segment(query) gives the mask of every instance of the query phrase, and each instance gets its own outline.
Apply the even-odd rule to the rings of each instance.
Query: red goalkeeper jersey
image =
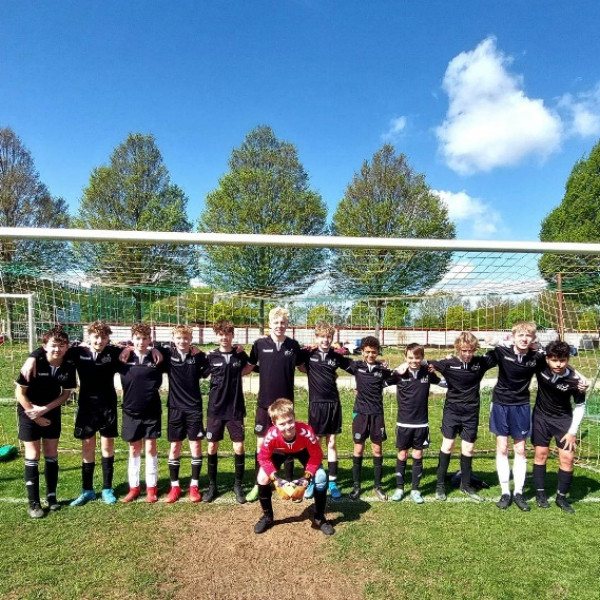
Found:
[[[318,439],[309,425],[305,423],[296,421],[296,435],[294,440],[290,442],[286,441],[275,426],[270,427],[264,439],[264,442],[258,454],[258,460],[260,465],[269,477],[277,471],[271,459],[273,454],[295,454],[307,450],[309,457],[305,469],[314,476],[321,463],[323,457],[323,453]]]

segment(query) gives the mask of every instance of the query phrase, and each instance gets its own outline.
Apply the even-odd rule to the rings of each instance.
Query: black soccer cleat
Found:
[[[325,535],[329,536],[334,534],[335,530],[331,523],[325,519],[319,519],[315,518],[313,522],[314,528],[318,529]]]
[[[41,506],[39,502],[32,502],[29,504],[28,513],[29,517],[36,519],[43,518],[45,515],[45,513]]]
[[[235,484],[233,489],[236,501],[241,504],[247,503],[246,502],[246,496],[243,490],[242,485],[238,483],[239,484]]]
[[[531,509],[524,495],[522,494],[515,494],[514,497],[514,502],[515,504],[521,511],[526,512],[530,511]]]
[[[254,529],[254,534],[261,534],[268,530],[273,524],[274,520],[272,515],[268,514],[263,514],[259,521],[255,524]]]
[[[374,490],[375,495],[378,499],[380,501],[387,501],[388,497],[381,487],[375,487]]]
[[[360,494],[361,490],[359,485],[355,484],[352,490],[349,495],[350,500],[356,501],[360,498]]]
[[[445,484],[441,483],[436,484],[436,499],[439,501],[446,501],[447,499]]]
[[[506,509],[510,506],[512,502],[512,498],[510,493],[508,494],[502,494],[499,500],[496,504],[496,506],[500,509]]]
[[[207,503],[209,502],[213,502],[216,498],[218,494],[216,485],[210,483],[208,488],[204,494],[203,493],[202,501]]]
[[[568,501],[565,495],[557,493],[555,503],[561,510],[570,514],[574,514],[575,512]]]
[[[477,493],[472,487],[469,487],[461,485],[460,487],[460,491],[465,495],[472,500],[476,502],[485,502],[484,498]]]
[[[47,496],[47,500],[48,510],[54,512],[55,512],[60,510],[62,506],[61,505],[58,501],[55,495],[49,495]]]
[[[545,491],[536,491],[536,502],[538,507],[541,508],[545,509],[550,508],[550,504],[549,504]]]

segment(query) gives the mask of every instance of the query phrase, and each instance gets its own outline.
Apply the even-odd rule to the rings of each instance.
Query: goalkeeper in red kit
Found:
[[[295,419],[293,403],[289,399],[280,398],[271,404],[268,410],[269,416],[274,424],[268,431],[258,455],[258,460],[260,467],[257,478],[259,497],[263,515],[254,527],[254,532],[258,534],[263,533],[273,525],[274,520],[272,502],[272,486],[276,489],[279,496],[284,499],[301,499],[307,486],[312,481],[314,485],[314,501],[315,511],[313,526],[327,535],[334,534],[334,528],[325,518],[327,486],[327,475],[321,465],[323,454],[319,441],[310,426]],[[304,477],[289,483],[276,474],[288,455],[299,460],[305,469]]]

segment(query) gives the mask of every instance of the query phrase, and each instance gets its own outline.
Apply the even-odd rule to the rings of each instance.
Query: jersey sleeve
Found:
[[[249,358],[249,364],[256,365],[257,365],[259,360],[258,357],[258,351],[256,341],[252,346]]]
[[[264,470],[268,477],[272,477],[270,476],[277,471],[271,459],[278,437],[278,431],[275,427],[271,427],[267,432],[262,446],[258,454],[258,460],[260,467]]]
[[[314,433],[311,427],[303,423],[297,423],[297,435],[307,438],[307,448],[309,455],[309,459],[306,465],[305,469],[314,476],[322,461],[323,457],[323,452],[321,446],[317,437]]]

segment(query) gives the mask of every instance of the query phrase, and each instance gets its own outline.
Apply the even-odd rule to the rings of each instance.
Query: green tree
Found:
[[[189,232],[192,227],[186,215],[187,198],[181,189],[170,182],[169,174],[153,136],[137,133],[128,135],[127,139],[112,152],[109,164],[94,168],[81,198],[77,218],[73,221],[78,228],[92,229]],[[100,279],[104,284],[132,286],[136,302],[136,318],[142,320],[142,301],[150,288],[186,288],[193,273],[194,251],[188,246],[168,244],[129,245],[125,243],[98,244],[82,243],[77,245],[78,255],[89,277]]]
[[[565,194],[561,203],[546,216],[541,223],[540,240],[551,242],[600,242],[600,142],[598,142],[587,157],[582,159],[575,164],[566,183]],[[558,274],[562,275],[562,289],[579,291],[598,287],[600,280],[600,269],[599,260],[597,256],[546,254],[539,261],[540,272],[553,289],[558,286]]]
[[[404,154],[397,155],[392,145],[386,144],[373,155],[371,162],[365,161],[359,173],[355,174],[336,210],[333,219],[333,234],[344,236],[415,238],[438,238],[447,239],[455,237],[455,227],[449,219],[447,209],[426,184],[424,176],[413,171]],[[400,251],[387,249],[357,250],[350,249],[333,249],[332,278],[337,288],[352,296],[378,298],[376,305],[376,328],[378,332],[383,321],[384,297],[423,293],[439,281],[449,268],[451,252]]]
[[[0,128],[0,227],[22,227],[57,228],[68,227],[69,217],[66,204],[62,198],[52,197],[48,189],[41,181],[30,152],[10,127]],[[17,278],[23,275],[38,277],[49,272],[53,274],[68,272],[71,266],[69,247],[67,243],[50,242],[41,240],[0,240],[0,262],[2,289],[3,293],[14,293],[18,291]],[[6,326],[6,335],[12,340],[12,312],[10,302],[5,300],[4,307]]]
[[[326,233],[326,207],[320,196],[309,188],[308,175],[299,161],[294,144],[277,139],[270,127],[262,126],[250,131],[240,147],[233,150],[229,163],[229,172],[220,179],[218,188],[207,195],[205,207],[197,228],[202,232],[270,234],[321,235]],[[273,298],[297,294],[306,290],[324,270],[326,256],[323,250],[300,248],[215,246],[205,248],[206,269],[201,278],[220,291],[238,291]],[[260,324],[264,323],[264,303],[261,303]]]
[[[309,309],[307,317],[307,327],[314,327],[318,323],[322,322],[326,322],[332,325],[334,320],[334,315],[332,309],[328,306],[323,304],[319,304]]]

